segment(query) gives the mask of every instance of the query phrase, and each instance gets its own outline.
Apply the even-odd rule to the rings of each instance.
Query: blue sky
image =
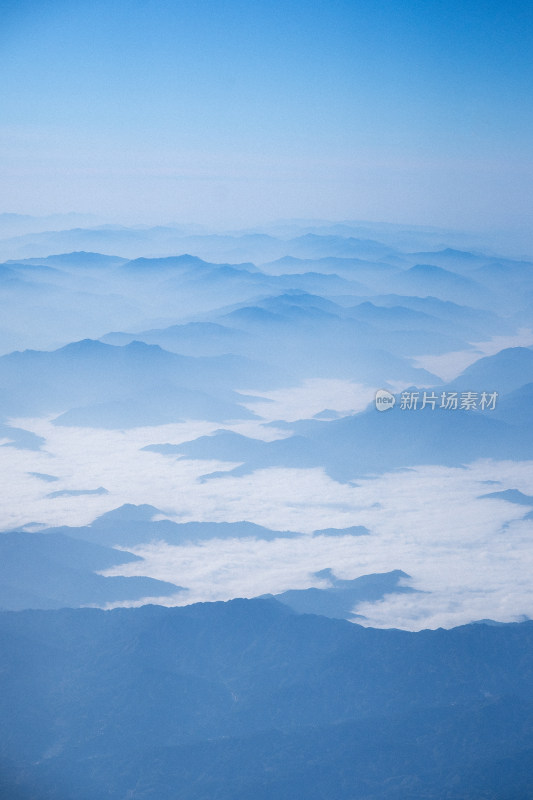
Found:
[[[0,160],[1,180],[0,211],[39,214],[76,210],[128,221],[192,221],[236,227],[283,217],[383,220],[466,228],[528,229],[533,206],[531,150],[532,133],[533,9],[530,2],[353,0],[349,2],[250,2],[203,0],[197,2],[61,0],[34,2],[1,2],[0,59]]]

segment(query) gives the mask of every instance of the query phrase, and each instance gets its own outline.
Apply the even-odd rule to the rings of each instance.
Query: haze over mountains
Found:
[[[0,298],[4,312],[0,328],[0,455],[4,494],[0,526],[0,796],[15,800],[174,799],[267,800],[300,797],[333,800],[520,800],[531,795],[532,598],[533,470],[533,264],[482,252],[454,233],[362,224],[281,223],[268,229],[214,234],[183,226],[121,228],[88,221],[36,220],[0,217]],[[388,398],[387,411],[377,411],[376,391]]]
[[[532,159],[533,7],[531,3],[398,2],[168,2],[161,0],[3,3],[0,27],[1,103],[0,344],[0,800],[533,800],[533,186]]]
[[[122,561],[102,565],[106,578],[88,561],[83,592],[53,594],[44,583],[31,602],[23,575],[6,585],[4,607],[50,607],[59,597],[72,606],[143,602],[142,590],[168,604],[264,594],[334,591],[320,576],[326,569],[349,586],[370,576],[411,575],[410,593],[399,592],[393,578],[386,593],[366,596],[361,619],[417,627],[452,619],[443,606],[444,589],[431,588],[432,547],[421,532],[438,518],[439,536],[449,540],[448,558],[456,558],[460,532],[448,530],[452,512],[438,482],[460,485],[461,470],[470,469],[466,495],[456,489],[457,520],[470,508],[486,531],[483,549],[497,548],[502,525],[510,547],[523,555],[528,519],[518,517],[515,497],[533,494],[527,471],[532,454],[533,334],[531,330],[532,264],[464,248],[455,233],[360,224],[289,223],[262,230],[211,234],[181,227],[75,227],[52,230],[53,222],[2,217],[0,292],[5,312],[0,335],[0,393],[1,455],[13,499],[3,510],[2,529],[12,532],[4,542],[13,564],[20,563],[29,541],[37,548],[73,548],[75,542],[127,549]],[[446,408],[442,398],[454,393],[497,393],[494,408]],[[497,614],[468,610],[466,577],[448,589],[457,599],[455,623]],[[516,597],[500,615],[506,621],[532,611],[518,580]],[[393,392],[397,405],[385,413],[377,413],[373,400],[377,388]],[[499,517],[490,522],[482,484],[494,480]],[[432,480],[432,507],[419,497],[407,470],[415,470],[422,484]],[[488,570],[484,578],[495,599],[508,582],[504,563],[497,589]],[[409,555],[404,546],[411,519],[417,519],[416,545]],[[402,391],[419,396],[419,406],[407,409],[400,401]],[[52,552],[41,555],[53,561],[58,583],[69,580]],[[400,508],[392,485],[401,482],[410,499]],[[465,547],[477,547],[471,528],[462,532]],[[245,581],[241,571],[246,562],[255,564]],[[424,394],[438,399],[421,409]],[[190,563],[187,584],[181,562]],[[344,607],[346,619],[356,609]]]
[[[63,232],[37,234],[30,249],[13,250],[6,240],[0,240],[0,251],[6,261],[1,267],[1,296],[7,301],[17,293],[17,303],[32,307],[34,317],[7,306],[3,324],[4,352],[20,347],[58,346],[81,338],[96,338],[110,330],[143,330],[150,323],[171,323],[198,313],[211,311],[224,303],[237,303],[283,293],[289,289],[330,296],[370,296],[394,293],[410,296],[430,296],[474,306],[500,310],[505,299],[505,317],[512,316],[514,325],[527,317],[528,271],[527,263],[451,250],[445,246],[446,235],[412,231],[410,249],[381,244],[369,237],[354,237],[350,225],[331,234],[322,226],[316,234],[301,226],[297,237],[252,234],[185,236],[180,229],[122,229],[111,226],[102,230],[79,229]],[[419,247],[427,244],[428,235],[434,243],[434,253]],[[498,334],[493,317],[491,334]],[[142,248],[144,240],[149,239],[150,249]],[[46,299],[45,303],[35,303],[36,296]]]

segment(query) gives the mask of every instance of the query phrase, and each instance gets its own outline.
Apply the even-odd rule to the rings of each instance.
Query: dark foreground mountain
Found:
[[[293,613],[275,600],[236,601],[168,609],[151,605],[138,609],[3,612],[0,616],[0,797],[12,800],[79,800],[145,798],[156,800],[319,800],[521,800],[533,796],[533,622],[504,625],[469,625],[451,630],[412,632],[368,629],[343,621]]]

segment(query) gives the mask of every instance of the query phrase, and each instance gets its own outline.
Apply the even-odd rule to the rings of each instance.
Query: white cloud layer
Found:
[[[175,548],[160,542],[133,550],[145,559],[106,574],[145,575],[174,582],[190,589],[186,602],[223,599],[318,585],[311,573],[329,566],[343,579],[400,568],[412,576],[418,594],[388,596],[384,601],[358,607],[370,626],[415,629],[455,625],[486,617],[507,621],[533,615],[533,594],[531,590],[533,521],[522,520],[529,508],[500,500],[477,498],[487,492],[511,488],[533,495],[533,471],[531,462],[480,461],[464,468],[429,466],[359,480],[357,485],[335,483],[320,469],[267,469],[242,477],[229,476],[201,483],[196,479],[207,472],[229,469],[232,465],[172,458],[139,449],[154,442],[179,442],[209,433],[217,426],[199,422],[125,431],[109,431],[56,427],[46,420],[20,420],[16,423],[47,438],[44,451],[36,452],[0,447],[4,497],[0,523],[3,530],[36,522],[52,525],[84,525],[97,516],[124,503],[150,503],[175,520],[234,521],[247,520],[275,529],[309,532],[328,527],[368,526],[371,536],[282,539],[272,542],[245,540],[212,541]],[[242,433],[269,438],[283,435],[254,421],[233,426]],[[107,495],[47,498],[49,491],[95,489],[102,486],[109,490]],[[29,472],[52,474],[60,479],[51,484],[33,476]],[[169,602],[185,602],[182,596]]]

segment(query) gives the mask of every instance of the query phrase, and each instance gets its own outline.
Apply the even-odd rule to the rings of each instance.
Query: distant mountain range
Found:
[[[443,800],[523,800],[533,797],[533,623],[505,624],[489,619],[455,629],[410,631],[361,627],[358,622],[419,627],[501,614],[502,619],[526,619],[532,608],[527,591],[527,546],[533,510],[528,464],[533,458],[533,263],[483,252],[471,237],[430,229],[348,221],[291,220],[254,230],[214,233],[189,225],[123,226],[67,214],[44,219],[0,214],[0,452],[4,478],[3,528],[0,537],[0,800]],[[445,409],[441,396],[495,392],[494,408]],[[396,404],[381,414],[369,400],[379,388],[394,394]],[[403,408],[401,394],[436,397],[436,407]],[[190,605],[196,599],[265,593],[262,597]],[[466,510],[469,498],[478,505],[475,525]]]
[[[532,266],[528,262],[442,247],[443,240],[437,237],[435,250],[406,248],[405,231],[387,229],[389,244],[374,237],[350,235],[370,229],[359,226],[292,226],[292,236],[269,233],[209,234],[193,235],[182,226],[130,227],[112,225],[39,232],[2,240],[2,221],[0,217],[0,255],[6,262],[0,265],[0,298],[6,306],[0,343],[4,353],[14,349],[58,347],[73,340],[100,337],[107,331],[141,331],[194,321],[226,303],[256,304],[257,300],[289,291],[302,291],[337,299],[353,297],[353,303],[393,294],[425,300],[432,298],[492,313],[494,324],[485,330],[487,339],[505,329],[530,325],[531,283]],[[459,330],[442,331],[442,347],[452,343]],[[419,231],[420,244],[434,237],[430,231]],[[405,349],[401,353],[412,356],[419,353]],[[17,310],[11,307],[16,296]],[[417,342],[406,341],[405,348]]]

